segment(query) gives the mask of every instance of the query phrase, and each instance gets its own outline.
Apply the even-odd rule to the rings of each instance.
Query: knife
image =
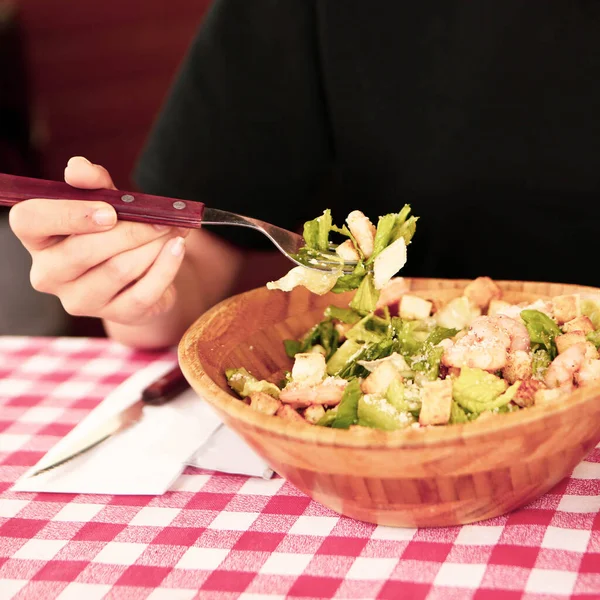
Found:
[[[52,463],[29,474],[29,478],[39,475],[67,462],[95,447],[112,436],[130,427],[141,419],[145,405],[156,406],[166,404],[187,389],[189,385],[179,367],[175,367],[143,390],[138,400],[131,405],[109,418],[81,439],[76,440],[55,459]]]

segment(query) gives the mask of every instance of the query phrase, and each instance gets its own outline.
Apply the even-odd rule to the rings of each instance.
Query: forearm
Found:
[[[186,240],[186,255],[174,283],[177,294],[175,303],[169,311],[136,325],[127,325],[104,320],[104,325],[107,335],[111,338],[127,346],[149,349],[162,348],[177,344],[186,329],[203,313],[215,304],[230,295],[235,288],[244,258],[240,251],[206,231],[192,231]]]

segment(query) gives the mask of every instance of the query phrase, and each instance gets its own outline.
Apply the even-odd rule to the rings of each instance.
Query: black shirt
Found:
[[[589,0],[530,2],[519,0],[424,0],[412,3],[383,0],[215,0],[198,33],[152,133],[136,171],[137,184],[146,192],[193,199],[295,229],[329,206],[338,225],[352,209],[360,209],[374,220],[409,203],[420,218],[402,275],[468,277],[487,275],[495,278],[541,280],[600,285],[600,272],[596,265],[600,204],[600,2]],[[212,229],[240,246],[269,247],[262,234],[237,228]]]

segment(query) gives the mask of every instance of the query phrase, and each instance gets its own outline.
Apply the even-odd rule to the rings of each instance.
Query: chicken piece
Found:
[[[250,403],[250,407],[258,412],[269,415],[275,415],[282,406],[282,403],[277,399],[270,395],[263,392],[254,392],[249,395]]]
[[[382,361],[366,378],[361,385],[361,389],[364,394],[385,394],[387,391],[389,386],[394,380],[398,379],[402,382],[402,377],[393,362],[388,360],[389,361]]]
[[[512,384],[519,380],[523,381],[532,377],[532,361],[530,353],[520,350],[515,352],[509,352],[507,355],[507,361],[502,373],[504,379],[510,384]]]
[[[504,314],[503,311],[510,309],[513,305],[508,302],[504,301],[505,300],[492,299],[489,304],[487,311],[487,316],[495,316],[499,314]]]
[[[394,277],[382,288],[376,305],[376,309],[382,308],[385,306],[397,305],[404,294],[411,290],[403,277]]]
[[[482,310],[486,310],[493,299],[499,300],[502,295],[502,291],[496,283],[491,278],[484,276],[475,279],[465,287],[463,294],[471,300]]]
[[[585,335],[593,331],[594,331],[594,326],[591,320],[586,316],[580,316],[565,323],[562,328],[564,333],[579,332],[583,332]]]
[[[276,415],[286,420],[293,421],[302,422],[306,423],[306,421],[295,409],[288,405],[284,405],[277,411]]]
[[[452,404],[452,379],[448,379],[428,382],[423,383],[421,398],[422,404],[419,417],[419,423],[424,426],[427,425],[443,425],[449,423]]]
[[[356,241],[365,258],[369,258],[373,253],[376,228],[369,219],[361,211],[355,210],[350,213],[346,220],[349,229]]]
[[[515,396],[513,398],[513,402],[519,406],[524,407],[528,407],[533,405],[535,401],[535,395],[538,390],[542,389],[543,385],[539,380],[531,379],[526,379],[521,381]]]
[[[575,375],[575,381],[578,386],[583,386],[600,382],[600,359],[592,359],[585,363]]]
[[[585,341],[585,359],[588,360],[594,360],[600,358],[600,356],[594,344],[589,341]]]
[[[571,294],[567,295],[556,296],[552,299],[553,311],[554,316],[558,324],[561,325],[581,316],[581,299],[579,294]]]
[[[572,385],[575,374],[579,371],[586,361],[587,342],[572,345],[557,356],[550,364],[546,371],[544,379],[545,384],[550,388],[555,388]]]
[[[554,340],[559,354],[562,353],[572,346],[579,343],[586,343],[586,337],[584,333],[579,331],[574,332],[566,333],[555,337]]]
[[[311,352],[307,353],[297,353],[294,358],[294,363],[291,374],[292,381],[299,384],[308,386],[315,385],[323,381],[326,375],[326,361],[324,355],[319,352]]]
[[[433,304],[429,301],[417,296],[406,294],[401,297],[399,308],[399,314],[402,319],[407,320],[420,320],[425,319],[430,316]]]
[[[337,246],[335,250],[336,254],[346,262],[360,261],[360,256],[353,243],[352,240],[348,239],[341,244]]]
[[[325,408],[321,405],[312,405],[307,407],[304,413],[304,417],[306,421],[312,424],[316,423],[323,417],[325,413]]]

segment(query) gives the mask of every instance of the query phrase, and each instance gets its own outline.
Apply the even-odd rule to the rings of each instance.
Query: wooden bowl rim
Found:
[[[403,447],[412,448],[453,445],[462,440],[508,431],[513,435],[525,430],[533,424],[596,400],[600,393],[600,384],[577,389],[562,403],[531,407],[514,413],[503,414],[495,418],[449,426],[412,428],[389,432],[373,429],[349,430],[325,428],[262,414],[221,389],[206,373],[196,351],[197,342],[216,314],[222,314],[224,307],[242,297],[250,298],[254,295],[267,293],[265,288],[261,287],[227,298],[210,309],[197,319],[184,334],[178,346],[178,360],[183,374],[196,392],[210,404],[234,419],[256,428],[258,434],[264,433],[319,445],[363,449],[371,448],[383,450]],[[600,288],[551,282],[495,280],[501,286],[520,285],[560,285],[578,291],[600,293]],[[467,283],[472,280],[456,279],[405,278],[410,282],[450,282],[454,284]],[[416,287],[415,292],[424,291]],[[273,294],[285,292],[267,292]]]

